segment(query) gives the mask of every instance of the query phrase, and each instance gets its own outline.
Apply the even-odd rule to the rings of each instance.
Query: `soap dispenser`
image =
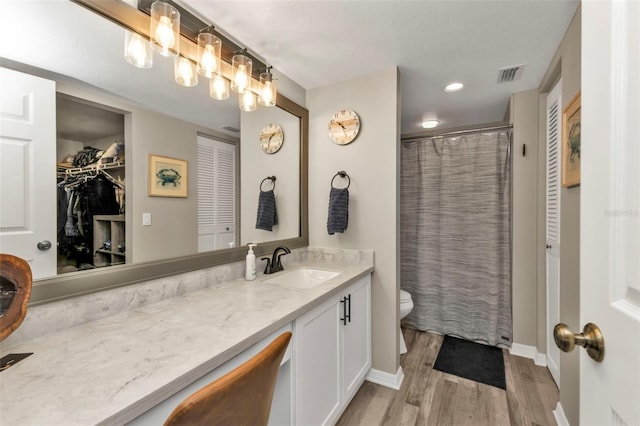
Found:
[[[246,280],[250,281],[256,279],[256,266],[255,255],[252,248],[256,246],[256,244],[248,244],[249,248],[248,253],[246,257],[246,269],[245,276]]]

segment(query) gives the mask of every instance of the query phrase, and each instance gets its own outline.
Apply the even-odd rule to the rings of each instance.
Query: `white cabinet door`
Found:
[[[295,320],[294,340],[295,390],[296,406],[295,417],[297,425],[319,425],[328,424],[337,414],[340,408],[339,352],[338,303],[333,298]]]
[[[348,319],[346,325],[340,322],[341,330],[342,392],[344,406],[348,403],[359,388],[371,366],[370,299],[370,274],[349,287],[347,295],[347,308]]]
[[[56,188],[55,175],[56,137],[55,82],[4,68],[0,68],[0,171],[0,252],[12,254],[29,262],[34,279],[56,276]],[[40,242],[49,242],[49,248],[37,248]]]

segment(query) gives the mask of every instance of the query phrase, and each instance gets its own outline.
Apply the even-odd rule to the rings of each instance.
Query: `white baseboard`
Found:
[[[558,425],[559,426],[570,426],[570,425],[560,402],[557,403],[556,409],[552,411],[555,419]]]
[[[540,366],[547,367],[546,354],[538,353],[536,347],[532,346],[515,343],[513,343],[510,349],[510,352],[512,355],[524,357],[533,360],[536,365]]]
[[[371,368],[369,372],[365,378],[365,380],[387,387],[397,390],[399,390],[401,385],[404,378],[404,374],[401,365],[395,375]]]

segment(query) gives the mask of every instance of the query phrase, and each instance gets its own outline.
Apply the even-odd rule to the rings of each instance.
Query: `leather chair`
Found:
[[[267,425],[270,413],[275,386],[281,361],[292,336],[292,332],[285,332],[276,339],[260,352],[240,366],[194,393],[181,402],[173,411],[165,422],[164,426],[203,425],[213,425],[254,426]]]

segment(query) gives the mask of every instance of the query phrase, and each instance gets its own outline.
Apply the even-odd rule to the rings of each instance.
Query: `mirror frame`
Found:
[[[82,271],[39,280],[33,283],[29,307],[133,284],[243,260],[247,251],[245,246],[236,247],[163,260]],[[276,105],[300,119],[300,166],[299,170],[300,188],[299,198],[300,202],[299,211],[300,216],[298,237],[262,243],[254,249],[256,257],[272,252],[277,246],[284,245],[291,249],[308,246],[309,239],[308,228],[308,153],[309,115],[308,110],[282,95],[278,92]],[[149,26],[149,16],[123,2],[111,0],[71,0],[75,3],[82,5],[125,28],[148,36]],[[181,35],[181,54],[196,57],[197,45],[187,38]],[[223,67],[230,69],[230,65],[223,61]]]

